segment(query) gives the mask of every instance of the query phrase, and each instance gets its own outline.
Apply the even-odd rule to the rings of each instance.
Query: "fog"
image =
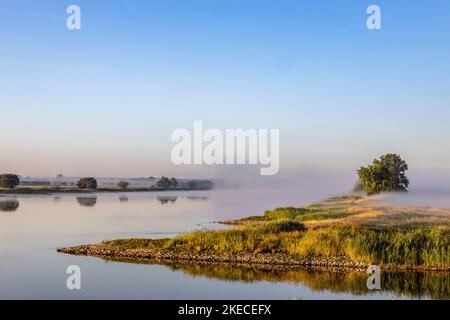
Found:
[[[256,168],[243,167],[228,167],[216,172],[217,176],[215,180],[216,189],[223,189],[238,188],[244,192],[263,197],[283,197],[283,194],[287,195],[298,194],[299,197],[316,200],[320,200],[330,196],[340,195],[350,193],[357,179],[355,170],[346,169],[310,167],[284,169],[276,176],[259,176]],[[450,208],[450,169],[410,169],[407,173],[410,183],[409,192],[387,193],[376,197],[383,201],[408,205]],[[297,199],[302,203],[301,199]]]

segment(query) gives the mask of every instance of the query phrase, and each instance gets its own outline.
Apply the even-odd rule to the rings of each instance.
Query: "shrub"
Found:
[[[163,175],[157,183],[157,187],[164,189],[167,189],[171,187],[171,181],[166,177],[164,176]]]
[[[117,184],[117,186],[121,189],[127,189],[129,185],[129,182],[125,181],[121,180],[123,181],[119,181]]]
[[[12,189],[19,185],[20,181],[18,175],[12,174],[4,174],[0,175],[0,187],[4,188],[8,188]]]
[[[97,181],[95,178],[91,177],[86,177],[79,179],[77,183],[77,187],[81,189],[96,189],[97,187]]]

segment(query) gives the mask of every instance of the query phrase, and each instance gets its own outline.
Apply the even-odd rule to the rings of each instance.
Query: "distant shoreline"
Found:
[[[0,189],[0,195],[23,194],[31,195],[35,194],[39,195],[54,194],[72,194],[81,193],[85,194],[106,193],[115,193],[138,192],[143,192],[180,191],[208,191],[213,189],[185,188],[174,188],[164,189],[155,187],[145,188],[129,188],[125,189],[113,188],[82,189],[77,188],[55,187],[20,187],[13,189]]]

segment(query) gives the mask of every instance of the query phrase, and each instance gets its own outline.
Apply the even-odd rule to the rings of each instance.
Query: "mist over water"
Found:
[[[443,208],[450,208],[450,170],[417,169],[415,170],[411,170],[408,174],[410,181],[410,186],[408,192],[387,193],[382,195],[376,196],[379,199],[388,202],[405,205],[420,206]]]
[[[119,238],[141,237],[152,238],[170,237],[183,232],[221,227],[215,221],[263,214],[265,210],[283,206],[300,206],[332,196],[348,193],[356,180],[353,170],[312,169],[300,171],[284,172],[273,178],[257,176],[245,171],[234,171],[219,175],[223,179],[217,179],[217,189],[209,191],[100,193],[96,194],[16,195],[0,196],[0,285],[0,298],[27,298],[31,299],[52,298],[74,299],[87,298],[152,298],[157,299],[172,298],[223,298],[262,299],[267,298],[286,299],[290,297],[340,299],[354,298],[365,299],[389,298],[397,293],[383,292],[357,294],[336,288],[333,292],[314,289],[315,285],[306,281],[299,275],[300,282],[292,283],[275,279],[269,284],[262,279],[244,283],[237,278],[231,281],[216,276],[201,278],[192,274],[159,265],[137,265],[128,263],[108,262],[96,258],[72,256],[57,253],[56,248]],[[411,191],[407,193],[381,195],[387,201],[409,204],[440,206],[450,206],[445,176],[441,175],[410,175]],[[66,269],[71,264],[79,265],[83,274],[82,289],[78,293],[65,289]],[[365,286],[365,278],[362,274],[361,280],[355,279],[355,286]]]

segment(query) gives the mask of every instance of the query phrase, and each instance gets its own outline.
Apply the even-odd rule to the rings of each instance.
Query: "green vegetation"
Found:
[[[5,188],[12,189],[19,185],[20,181],[19,176],[14,174],[1,174],[0,177],[0,187]]]
[[[404,173],[408,170],[408,165],[399,155],[393,154],[387,154],[380,157],[380,159],[375,159],[371,164],[366,167],[362,167],[357,171],[359,178],[359,183],[355,188],[363,189],[368,195],[382,192],[395,191],[406,191],[410,182]]]
[[[172,185],[172,184],[168,177],[162,176],[158,182],[156,184],[157,187],[163,189],[167,189],[171,187]]]
[[[123,190],[128,188],[129,186],[129,182],[122,180],[123,181],[119,181],[117,184],[117,185],[120,189],[124,189]]]
[[[174,188],[178,186],[178,182],[176,178],[172,177],[170,180],[171,187],[175,187]]]
[[[97,181],[95,178],[91,177],[86,177],[79,179],[77,183],[77,187],[81,189],[96,189],[97,187]]]
[[[123,248],[141,248],[161,250],[167,252],[187,252],[217,255],[238,255],[279,254],[293,259],[308,258],[331,258],[342,257],[349,260],[398,268],[450,269],[450,236],[449,211],[441,209],[391,206],[354,195],[334,198],[300,208],[288,207],[266,211],[263,216],[251,217],[229,222],[235,226],[229,229],[210,231],[198,231],[180,235],[172,239],[159,240],[158,244],[149,239],[137,239],[119,240],[103,243],[109,246],[119,246]]]
[[[175,188],[178,186],[178,182],[176,178],[173,177],[170,179],[164,176],[162,176],[156,184],[157,187],[161,189],[166,189]]]
[[[217,231],[200,231],[179,236],[167,242],[165,246],[166,249],[178,249],[222,252],[232,254],[243,253],[282,253],[290,256],[315,257],[332,257],[345,256],[354,260],[385,265],[402,265],[410,267],[424,266],[434,268],[440,268],[450,265],[450,229],[439,229],[387,230],[364,227],[344,226],[327,227],[300,232],[305,227],[292,220],[285,220],[254,225],[239,226],[233,229]]]

